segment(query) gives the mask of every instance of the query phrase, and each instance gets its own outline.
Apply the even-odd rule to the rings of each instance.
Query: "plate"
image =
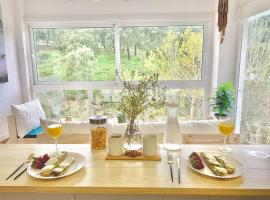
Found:
[[[67,158],[71,157],[75,159],[75,161],[67,170],[63,175],[58,176],[54,176],[44,177],[40,175],[40,173],[41,169],[35,169],[31,167],[31,165],[28,166],[27,171],[29,175],[35,178],[42,179],[54,179],[61,178],[67,176],[68,176],[77,172],[82,169],[85,165],[86,160],[84,156],[81,154],[73,152],[68,152],[67,157]]]
[[[213,152],[209,152],[207,153],[212,153],[218,155],[220,155],[227,159],[228,161],[229,162],[236,167],[235,173],[224,176],[218,176],[211,171],[207,166],[203,159],[201,158],[202,161],[204,165],[204,169],[199,170],[194,168],[191,164],[189,159],[187,160],[187,164],[192,170],[204,175],[211,177],[213,177],[221,179],[227,179],[234,178],[242,176],[243,173],[245,169],[243,164],[237,159],[232,156],[220,154],[220,153]]]

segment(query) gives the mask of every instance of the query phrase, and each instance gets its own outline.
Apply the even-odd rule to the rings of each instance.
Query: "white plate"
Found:
[[[214,154],[221,155],[229,161],[232,165],[236,167],[236,171],[232,174],[231,174],[224,176],[218,176],[211,171],[207,166],[203,159],[201,158],[202,161],[204,165],[204,169],[199,170],[192,167],[192,166],[189,159],[187,161],[187,165],[193,170],[201,174],[208,176],[222,179],[226,179],[240,177],[243,173],[245,169],[243,164],[237,159],[233,157],[228,155],[224,155],[219,153],[213,152],[208,152]]]
[[[84,167],[86,161],[85,157],[81,154],[73,152],[68,152],[67,157],[71,157],[75,159],[75,161],[67,170],[64,174],[56,177],[54,176],[44,177],[40,175],[40,173],[41,169],[35,169],[31,167],[31,165],[28,166],[27,171],[30,176],[40,179],[55,179],[63,177],[68,176],[77,172]]]

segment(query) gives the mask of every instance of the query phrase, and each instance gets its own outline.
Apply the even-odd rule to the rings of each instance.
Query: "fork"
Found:
[[[173,157],[171,153],[169,153],[168,156],[168,163],[170,167],[170,171],[171,177],[172,183],[173,181],[173,168],[172,170],[173,162]]]
[[[33,153],[29,154],[29,155],[26,161],[24,162],[10,174],[6,179],[7,180],[17,172],[21,167],[30,162],[31,162],[34,155],[34,153]]]

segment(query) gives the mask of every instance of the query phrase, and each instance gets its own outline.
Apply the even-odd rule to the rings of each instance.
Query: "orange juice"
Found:
[[[62,125],[60,124],[51,124],[53,125],[49,125],[47,128],[48,135],[49,135],[54,138],[57,138],[61,135],[62,131]]]
[[[219,127],[218,125],[220,132],[224,135],[228,135],[232,134],[232,133],[234,129],[234,124],[230,122],[223,122],[219,123]]]

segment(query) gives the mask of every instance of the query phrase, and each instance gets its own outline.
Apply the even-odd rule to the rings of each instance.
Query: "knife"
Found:
[[[180,164],[180,158],[177,158],[177,162],[178,172],[178,182],[180,185],[181,181],[181,177]]]

